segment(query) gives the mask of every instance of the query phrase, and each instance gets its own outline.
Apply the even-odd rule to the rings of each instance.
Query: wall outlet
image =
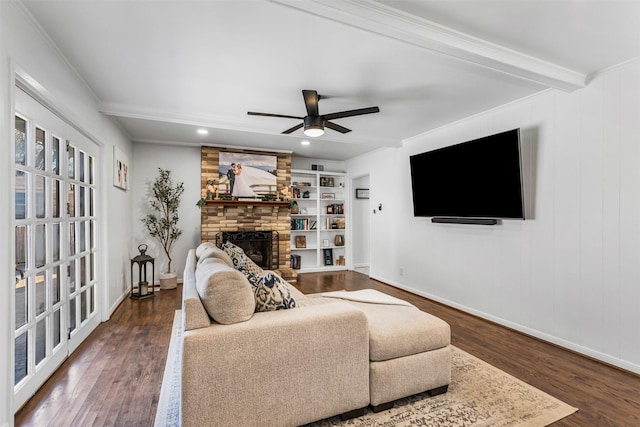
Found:
[[[404,273],[404,267],[401,266],[399,269],[399,274],[402,276]]]

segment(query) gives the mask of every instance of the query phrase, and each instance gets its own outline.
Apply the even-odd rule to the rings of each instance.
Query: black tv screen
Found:
[[[524,210],[522,185],[519,128],[501,133],[411,156],[410,163],[413,196],[414,216],[423,217],[440,217],[524,219]]]

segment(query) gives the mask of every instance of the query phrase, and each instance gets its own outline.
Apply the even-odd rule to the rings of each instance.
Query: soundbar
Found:
[[[490,225],[494,225],[498,224],[498,220],[491,218],[469,218],[447,217],[433,217],[431,220],[432,223],[442,223],[465,224]]]

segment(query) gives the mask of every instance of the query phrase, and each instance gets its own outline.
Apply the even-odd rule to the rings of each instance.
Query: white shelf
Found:
[[[293,169],[291,173],[292,187],[299,191],[301,196],[304,192],[309,191],[309,197],[298,197],[290,199],[296,202],[301,209],[307,209],[307,213],[292,214],[291,219],[306,218],[316,220],[317,228],[305,230],[291,230],[290,250],[292,254],[301,256],[301,262],[299,272],[314,272],[347,270],[346,265],[335,265],[338,257],[348,255],[349,240],[346,235],[348,227],[336,229],[323,229],[326,223],[332,223],[340,219],[345,219],[349,207],[347,197],[348,193],[346,176],[344,173],[317,171],[297,170]],[[344,204],[344,210],[342,214],[326,214],[327,206],[333,204]],[[323,252],[323,251],[330,248],[333,252],[333,259],[334,265],[324,265]],[[295,236],[306,235],[307,248],[295,248]],[[345,235],[345,245],[341,246],[334,245],[334,237],[337,233]],[[320,246],[326,238],[332,244],[328,246]],[[320,182],[330,182],[334,182],[333,186],[319,185]],[[313,185],[296,185],[295,182],[307,182]],[[333,198],[323,198],[322,194],[331,194]]]

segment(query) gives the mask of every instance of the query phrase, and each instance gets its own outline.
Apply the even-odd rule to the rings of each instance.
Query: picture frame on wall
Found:
[[[369,199],[369,189],[367,188],[356,188],[355,191],[356,192],[355,195],[356,199]]]
[[[219,154],[218,176],[220,196],[239,198],[252,198],[277,197],[277,155],[271,155],[221,151]]]
[[[113,181],[113,185],[118,188],[127,191],[129,187],[129,179],[130,173],[129,166],[129,162],[127,157],[118,147],[114,146],[114,158]]]

